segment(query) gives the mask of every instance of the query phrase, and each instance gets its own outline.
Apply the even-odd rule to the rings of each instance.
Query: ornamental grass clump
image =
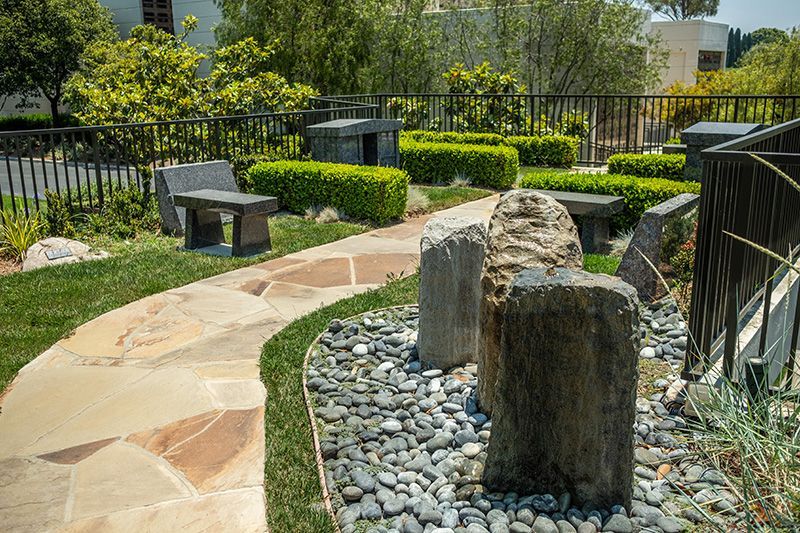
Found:
[[[24,260],[27,250],[40,239],[45,225],[41,220],[38,211],[29,214],[25,214],[22,206],[18,206],[16,211],[10,209],[0,210],[0,254],[6,255],[17,261]]]

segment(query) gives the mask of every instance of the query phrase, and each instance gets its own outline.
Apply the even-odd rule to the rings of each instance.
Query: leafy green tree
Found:
[[[675,21],[702,18],[716,15],[719,7],[719,0],[646,0],[646,4],[655,12]]]
[[[218,49],[214,54],[210,76],[198,76],[198,67],[208,57],[186,42],[186,37],[197,27],[197,19],[190,16],[183,22],[184,32],[175,37],[150,25],[134,27],[128,40],[93,45],[87,52],[84,67],[68,81],[66,95],[75,115],[88,124],[104,124],[169,120],[209,116],[219,116],[271,111],[295,110],[307,107],[308,98],[316,93],[310,86],[288,83],[284,78],[267,70],[274,51],[270,46],[262,47],[250,38]]]
[[[0,95],[18,94],[23,96],[23,105],[28,105],[28,99],[40,95],[49,101],[54,126],[60,126],[58,106],[62,98],[65,83],[71,74],[78,69],[83,53],[98,42],[109,42],[116,38],[116,31],[112,23],[110,12],[95,0],[3,0],[0,4]]]
[[[752,40],[752,47],[764,43],[785,42],[789,40],[789,34],[785,31],[777,28],[765,27],[753,31],[750,35]]]

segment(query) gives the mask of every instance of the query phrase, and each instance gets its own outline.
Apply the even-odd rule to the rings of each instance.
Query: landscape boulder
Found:
[[[577,269],[582,269],[583,258],[577,229],[566,208],[551,197],[529,190],[519,189],[507,192],[500,199],[490,220],[486,249],[481,275],[480,328],[478,351],[478,396],[481,408],[486,414],[491,414],[500,347],[503,315],[508,287],[515,275],[524,269],[536,267],[563,267]]]
[[[23,271],[35,270],[43,267],[108,258],[108,253],[101,251],[94,251],[89,246],[78,241],[60,237],[50,237],[39,241],[30,247],[27,251],[22,266]]]
[[[492,434],[482,482],[491,491],[513,491],[523,494],[570,494],[577,505],[591,504],[599,508],[621,505],[630,508],[633,483],[633,430],[638,372],[638,303],[635,289],[617,278],[560,268],[550,269],[539,268],[522,271],[511,285],[505,306],[501,352],[492,420]]]
[[[447,369],[475,361],[479,331],[480,280],[487,235],[486,225],[481,219],[473,217],[443,217],[432,219],[425,224],[421,242],[419,305],[419,339],[417,344],[420,359],[442,369]]]

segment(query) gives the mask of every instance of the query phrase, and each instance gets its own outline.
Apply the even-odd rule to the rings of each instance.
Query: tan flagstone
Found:
[[[263,533],[266,529],[266,517],[263,490],[259,487],[207,495],[184,500],[167,502],[147,507],[118,512],[104,516],[74,522],[60,530],[66,533],[119,533],[123,532],[140,533],[163,533],[169,531],[179,531],[183,533]]]
[[[16,382],[11,392],[5,396],[0,413],[0,457],[6,457],[16,453],[24,447],[33,443],[43,435],[54,430],[87,408],[147,375],[147,370],[130,368],[83,367],[63,367],[40,370],[28,374]],[[91,436],[69,442],[55,442],[53,447],[35,453],[47,452],[114,436],[118,434],[104,434],[96,437]]]
[[[134,446],[122,443],[115,443],[99,451],[76,466],[76,471],[71,516],[71,520],[100,515],[190,496],[192,493],[185,483],[153,456]]]
[[[58,345],[54,345],[20,369],[17,376],[22,375],[26,373],[44,369],[68,366],[80,358],[68,351]]]
[[[234,323],[244,317],[258,312],[272,310],[261,298],[242,292],[199,283],[194,283],[177,289],[171,290],[164,293],[166,298],[187,315],[204,322],[213,323],[222,326]]]
[[[214,399],[214,403],[215,407],[225,409],[233,409],[250,408],[263,405],[266,397],[266,391],[262,382],[258,379],[251,379],[243,380],[206,380],[205,385],[211,393]]]
[[[140,444],[151,453],[161,456],[184,475],[201,494],[259,485],[263,482],[264,435],[263,426],[263,405],[252,409],[242,410],[227,410],[218,416],[213,416],[216,412],[207,415],[173,423],[155,430],[131,436],[129,440]],[[189,436],[199,428],[199,432]]]
[[[0,461],[0,530],[12,532],[38,532],[56,528],[63,523],[72,467],[54,464],[35,459],[14,457]]]
[[[417,267],[419,263],[419,256],[414,254],[370,254],[354,257],[353,261],[355,273],[356,285],[385,283],[388,279],[389,274],[397,276],[407,276],[416,272]]]
[[[178,368],[154,369],[143,378],[116,394],[87,408],[25,449],[26,453],[37,455],[97,440],[118,436],[124,436],[137,431],[158,426],[213,409],[212,397],[201,381],[190,369]],[[117,371],[132,369],[127,367],[112,370]]]
[[[222,378],[235,379],[259,379],[260,375],[260,366],[258,360],[246,360],[215,363],[193,368],[195,372],[201,379],[218,379]]]
[[[374,234],[361,235],[359,239],[346,239],[337,242],[342,250],[350,252],[354,255],[362,255],[366,253],[406,253],[419,254],[419,235],[416,238],[416,243],[402,240],[381,237]],[[420,229],[419,234],[422,234]]]
[[[159,356],[172,351],[202,336],[207,329],[203,323],[196,319],[190,317],[182,311],[173,306],[169,306],[156,316],[141,326],[129,335],[126,345],[125,358],[150,358]]]
[[[295,265],[303,262],[303,260],[296,258],[291,255],[267,261],[252,266],[252,268],[260,269],[269,272],[275,272],[287,267]]]
[[[331,258],[307,263],[302,265],[286,269],[279,273],[271,276],[271,280],[281,282],[320,288],[346,286],[352,285],[351,260],[347,258]]]
[[[280,310],[282,315],[288,320],[301,316],[317,309],[322,306],[331,304],[342,298],[367,290],[367,286],[352,286],[340,288],[317,288],[278,282],[274,282],[262,297],[275,308]]]
[[[79,327],[71,336],[61,340],[58,345],[71,352],[81,356],[98,357],[118,357],[123,354],[126,339],[133,331],[156,315],[169,304],[162,293],[137,301],[103,315]]]
[[[84,444],[45,454],[39,455],[38,457],[49,462],[60,464],[69,465],[75,464],[85,459],[105,447],[119,440],[119,436],[106,439],[100,440]]]

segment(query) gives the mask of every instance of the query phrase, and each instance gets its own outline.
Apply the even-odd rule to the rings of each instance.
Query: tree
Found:
[[[789,34],[785,31],[777,28],[765,27],[753,31],[750,35],[752,42],[752,47],[764,43],[785,42],[789,40]]]
[[[54,126],[60,126],[58,106],[62,98],[65,83],[69,76],[78,69],[83,53],[96,43],[112,41],[117,35],[109,11],[95,0],[4,0],[0,5],[0,95],[18,94],[23,97],[23,106],[28,104],[28,98],[40,95],[49,101]]]
[[[666,64],[667,54],[661,47],[660,39],[643,32],[643,14],[628,0],[576,0],[569,2],[558,0],[533,0],[529,6],[520,8],[523,19],[523,33],[519,38],[522,48],[520,72],[524,81],[535,91],[552,94],[636,93],[655,87]]]
[[[702,18],[716,15],[718,10],[719,0],[646,0],[646,4],[655,12],[675,21]]]
[[[176,36],[164,32],[151,25],[138,26],[132,29],[130,39],[111,43],[95,44],[87,50],[84,67],[68,81],[66,97],[77,117],[89,124],[107,124],[131,122],[143,122],[300,109],[306,108],[309,97],[317,94],[310,86],[288,83],[284,78],[267,70],[274,51],[272,47],[262,47],[250,38],[215,50],[210,76],[198,76],[198,68],[206,56],[186,42],[186,37],[196,28],[197,19],[190,16],[183,22],[184,32]]]

